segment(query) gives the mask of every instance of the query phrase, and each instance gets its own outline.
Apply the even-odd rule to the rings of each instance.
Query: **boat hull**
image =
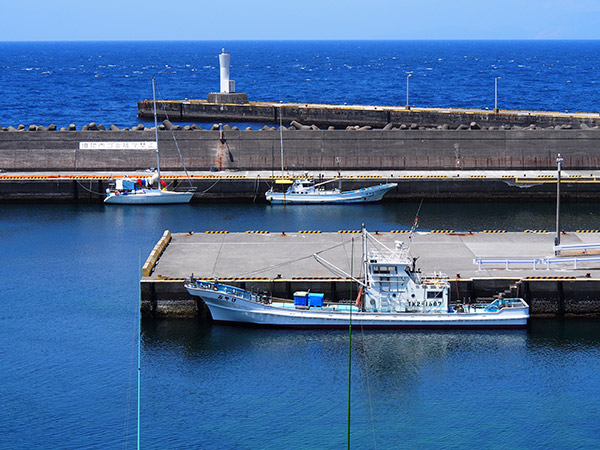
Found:
[[[111,204],[136,204],[140,205],[159,204],[180,204],[189,203],[193,195],[193,192],[185,192],[167,191],[155,189],[147,189],[137,191],[134,193],[121,193],[119,194],[111,193],[104,199],[104,203]]]
[[[527,308],[515,308],[503,309],[497,312],[472,313],[387,313],[332,311],[318,308],[314,309],[300,309],[279,307],[253,301],[234,295],[227,295],[222,292],[194,287],[186,286],[189,293],[201,298],[209,308],[213,319],[217,322],[269,327],[300,328],[347,328],[350,323],[366,328],[390,329],[397,328],[427,328],[444,329],[467,328],[471,329],[488,328],[522,328],[526,326],[529,315]]]
[[[332,191],[315,191],[308,193],[284,193],[268,191],[265,198],[273,204],[339,204],[362,203],[376,202],[381,200],[386,193],[398,185],[394,183],[378,185],[351,191],[340,192]]]

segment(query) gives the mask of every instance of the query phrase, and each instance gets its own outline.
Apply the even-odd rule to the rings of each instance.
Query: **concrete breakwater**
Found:
[[[561,127],[586,128],[600,125],[600,113],[579,113],[505,110],[494,111],[477,109],[439,108],[412,108],[389,106],[316,104],[302,103],[248,102],[240,104],[211,102],[203,100],[157,100],[157,113],[159,117],[181,122],[204,121],[256,122],[273,123],[297,121],[303,123],[338,127],[357,126],[386,127],[408,127],[412,125],[426,127],[440,127],[445,129],[468,128],[473,121],[480,127],[493,128],[518,126],[527,127],[533,124],[538,127]],[[138,117],[153,118],[153,102],[148,100],[138,102]]]
[[[349,280],[332,273],[312,259],[304,257],[328,249],[320,255],[344,270],[350,271],[351,264],[348,258],[352,235],[343,230],[337,233],[321,233],[316,230],[284,233],[252,230],[246,233],[232,233],[212,231],[170,235],[173,239],[156,255],[150,254],[153,263],[141,281],[141,307],[144,315],[151,317],[209,317],[209,312],[201,300],[188,294],[183,285],[184,279],[192,274],[198,278],[212,279],[217,276],[222,282],[257,291],[266,291],[283,298],[291,298],[294,291],[310,289],[314,292],[323,292],[331,302],[351,299]],[[494,255],[530,256],[539,257],[552,255],[552,233],[454,233],[447,230],[443,232],[419,233],[413,237],[411,251],[417,257],[424,274],[440,269],[450,275],[451,287],[451,301],[473,302],[499,295],[523,297],[530,305],[533,317],[564,316],[600,316],[600,267],[597,262],[581,263],[575,269],[568,259],[548,270],[520,265],[510,270],[500,264],[479,271],[472,258]],[[592,242],[596,237],[593,233],[566,233],[563,242],[576,243]],[[378,240],[391,245],[397,240],[406,240],[406,235],[390,231],[379,233]],[[360,267],[360,255],[355,253],[354,267]]]
[[[408,170],[497,170],[556,169],[556,156],[559,152],[564,158],[563,169],[588,170],[600,168],[600,129],[584,129],[439,130],[341,130],[297,129],[293,127],[282,132],[283,148],[283,164],[286,169],[298,173],[305,171],[385,170],[390,172]],[[154,150],[142,144],[154,141],[154,132],[142,126],[134,130],[96,131],[70,131],[0,132],[0,169],[9,172],[24,171],[130,171],[155,166]],[[190,128],[173,131],[183,158],[189,170],[237,171],[244,170],[279,170],[282,164],[279,131],[272,129],[257,131],[225,129],[209,131]],[[175,171],[181,171],[180,157],[170,132],[160,131],[161,169]]]

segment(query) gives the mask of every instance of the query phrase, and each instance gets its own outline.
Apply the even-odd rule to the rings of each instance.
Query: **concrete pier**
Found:
[[[342,177],[342,189],[347,190],[391,182],[399,185],[383,197],[385,201],[402,201],[415,199],[465,201],[513,200],[520,201],[548,201],[556,196],[556,171],[475,170],[443,171],[365,171],[344,171]],[[20,172],[0,174],[0,202],[26,202],[101,203],[105,196],[105,189],[119,177],[126,175],[136,179],[147,177],[148,172],[134,171],[130,172],[78,172],[48,173]],[[264,194],[280,175],[275,175],[270,171],[226,171],[206,172],[192,171],[190,180],[196,189],[192,203],[223,201],[265,202]],[[600,197],[600,170],[566,170],[562,172],[561,197],[564,201],[598,201]],[[162,171],[163,178],[169,185],[169,189],[189,186],[187,178],[179,173]],[[337,172],[329,171],[310,172],[317,180],[331,180],[338,176]],[[302,172],[290,172],[289,176],[302,176]]]
[[[312,255],[316,253],[348,273],[360,274],[361,237],[357,230],[341,230],[337,233],[322,233],[318,230],[285,231],[249,230],[245,233],[230,233],[225,230],[208,230],[203,232],[172,235],[168,245],[154,257],[155,263],[141,281],[143,314],[155,317],[208,317],[208,311],[198,298],[190,296],[183,286],[183,279],[193,274],[197,278],[218,279],[226,283],[249,289],[271,292],[277,296],[290,298],[294,291],[310,289],[315,292],[324,292],[329,300],[337,301],[350,299],[350,283],[344,274],[336,273],[319,263]],[[551,265],[551,270],[531,264],[519,264],[508,267],[502,262],[485,266],[483,270],[473,263],[474,258],[547,258],[553,256],[553,234],[539,230],[506,233],[500,230],[472,233],[457,233],[450,230],[433,230],[429,232],[417,232],[412,239],[411,251],[423,273],[445,272],[452,282],[451,299],[467,302],[500,294],[523,297],[529,302],[533,316],[600,315],[600,262],[579,262],[576,269],[571,261]],[[563,234],[562,244],[582,244],[600,241],[600,233],[582,231]],[[378,231],[376,238],[389,247],[396,241],[408,242],[408,234],[399,230]]]

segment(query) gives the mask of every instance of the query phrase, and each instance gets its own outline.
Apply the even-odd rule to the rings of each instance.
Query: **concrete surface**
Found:
[[[291,279],[295,277],[336,277],[341,276],[320,264],[311,256],[319,251],[322,257],[344,270],[350,272],[352,248],[352,238],[354,238],[354,275],[360,274],[361,264],[361,234],[320,233],[312,234],[286,232],[285,236],[275,231],[268,234],[247,234],[243,233],[213,234],[198,232],[191,235],[183,234],[173,234],[173,239],[160,259],[151,278],[166,277],[189,277],[192,273],[197,277],[227,277],[242,278],[265,277],[269,279]],[[417,264],[425,274],[435,271],[446,273],[450,278],[479,278],[483,277],[500,278],[514,278],[560,276],[585,277],[586,273],[590,273],[591,278],[600,278],[600,262],[579,264],[575,271],[572,263],[556,265],[550,270],[540,267],[536,271],[530,266],[519,266],[508,270],[501,264],[489,266],[480,271],[473,262],[473,258],[540,258],[553,257],[553,247],[554,233],[528,233],[524,232],[459,234],[416,232],[411,245],[411,253],[419,258]],[[575,244],[600,242],[600,233],[569,233],[561,237],[562,244]],[[376,237],[385,245],[393,246],[395,241],[407,241],[408,235],[385,232]]]

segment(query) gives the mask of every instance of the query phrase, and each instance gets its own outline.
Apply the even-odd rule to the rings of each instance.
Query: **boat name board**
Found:
[[[79,142],[79,150],[157,150],[157,145],[155,141],[101,141],[103,142],[95,141],[84,142]]]

